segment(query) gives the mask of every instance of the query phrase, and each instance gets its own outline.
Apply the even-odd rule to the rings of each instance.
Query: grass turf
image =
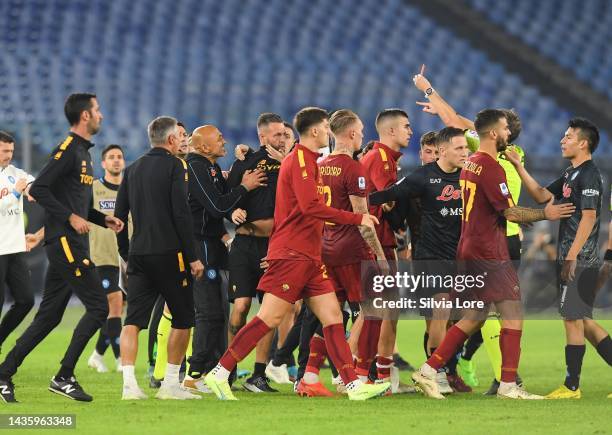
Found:
[[[151,397],[148,401],[120,402],[122,381],[120,373],[97,374],[85,365],[96,341],[92,339],[77,367],[76,376],[86,391],[94,396],[94,403],[74,402],[46,391],[50,380],[57,370],[73,328],[82,312],[80,308],[69,308],[61,324],[27,358],[14,379],[19,405],[3,405],[0,413],[33,414],[76,414],[77,432],[91,434],[141,434],[234,433],[313,434],[407,433],[412,431],[434,433],[579,433],[600,434],[612,432],[612,399],[605,398],[612,390],[612,373],[593,348],[588,346],[583,366],[582,386],[583,398],[578,401],[508,401],[482,396],[492,377],[485,350],[481,348],[474,358],[481,385],[474,394],[456,394],[443,401],[431,400],[415,394],[380,398],[366,402],[350,402],[344,397],[304,399],[295,396],[290,385],[279,386],[281,393],[268,395],[237,393],[240,402],[222,402],[209,395],[198,401],[156,401],[146,379],[146,334],[141,332],[137,372],[140,385]],[[564,374],[564,333],[561,321],[532,320],[525,323],[520,371],[529,392],[545,394],[561,384]],[[423,361],[422,341],[423,321],[400,321],[398,337],[402,355],[415,365]],[[2,353],[7,354],[23,326],[4,343]],[[252,355],[241,363],[241,367],[252,369]],[[111,349],[106,354],[107,366],[114,367]],[[322,378],[331,388],[329,370],[322,372]],[[612,331],[612,321],[604,321],[603,326]],[[409,382],[410,373],[402,372],[402,380]],[[23,324],[31,322],[32,314]]]

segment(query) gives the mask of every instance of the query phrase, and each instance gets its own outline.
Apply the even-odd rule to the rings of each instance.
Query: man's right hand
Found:
[[[429,81],[424,75],[425,69],[425,65],[423,64],[419,73],[414,76],[413,77],[413,81],[416,88],[422,92],[424,92],[428,89],[432,87],[430,82]]]
[[[378,220],[375,216],[367,214],[362,214],[362,219],[360,225],[368,227],[374,230],[376,225],[380,224]]]
[[[89,232],[90,231],[89,224],[86,220],[79,216],[73,213],[69,217],[69,222],[73,229],[79,234],[85,234]]]
[[[204,267],[201,261],[200,260],[196,260],[196,261],[190,263],[190,267],[192,276],[197,280],[201,279],[204,272]]]
[[[15,190],[20,194],[22,194],[26,188],[27,186],[27,179],[25,178],[22,178],[18,179],[15,185]]]
[[[247,153],[249,149],[249,146],[244,144],[239,144],[235,147],[234,154],[235,152],[235,157],[237,160],[244,161]]]
[[[550,201],[547,204],[544,209],[544,214],[547,220],[552,221],[570,217],[575,211],[576,207],[572,203],[554,204],[554,197],[551,197]]]
[[[521,165],[521,158],[520,156],[515,150],[511,149],[506,149],[505,151],[505,155],[508,161],[510,161],[513,165],[513,166],[517,167]]]
[[[242,185],[249,191],[262,186],[266,186],[265,182],[267,181],[266,173],[259,169],[252,170],[247,170],[243,175],[241,182]]]

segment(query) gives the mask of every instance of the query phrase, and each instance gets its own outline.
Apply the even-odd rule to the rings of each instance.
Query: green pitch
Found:
[[[349,402],[345,397],[307,399],[296,397],[289,385],[280,386],[281,393],[266,396],[249,393],[238,393],[239,402],[221,402],[209,395],[198,401],[161,401],[154,399],[146,378],[146,335],[142,332],[137,374],[141,386],[151,397],[148,401],[120,402],[122,381],[120,373],[99,374],[87,368],[86,361],[93,348],[93,339],[82,358],[76,372],[79,381],[95,400],[90,404],[74,402],[46,391],[50,378],[54,375],[81,310],[74,308],[68,310],[61,325],[27,358],[14,380],[19,404],[11,406],[0,403],[2,413],[67,413],[76,414],[77,433],[98,434],[229,434],[349,434],[437,433],[452,434],[503,433],[507,435],[529,433],[579,433],[600,434],[612,432],[612,399],[605,398],[612,390],[612,370],[600,359],[593,347],[588,347],[583,366],[582,383],[583,399],[578,401],[537,401],[529,402],[505,401],[481,396],[493,376],[483,347],[474,357],[481,385],[474,394],[453,395],[443,402],[416,395],[385,397],[362,403]],[[520,371],[529,392],[545,394],[560,385],[564,376],[564,332],[560,321],[533,320],[526,323]],[[399,328],[399,345],[403,356],[415,365],[423,362],[422,339],[423,321],[401,321]],[[18,334],[13,334],[4,345],[2,355],[8,352]],[[109,368],[113,366],[110,348],[105,359]],[[251,369],[253,361],[250,357],[240,366]],[[323,371],[323,379],[329,384],[329,371]],[[409,373],[402,372],[403,381],[409,382]],[[612,320],[602,324],[612,331]]]

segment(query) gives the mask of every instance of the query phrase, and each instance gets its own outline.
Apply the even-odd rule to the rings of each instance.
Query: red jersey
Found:
[[[319,171],[323,185],[326,205],[340,210],[353,211],[349,196],[366,197],[366,178],[363,166],[346,154],[328,155],[319,165]],[[330,222],[326,222],[324,228],[322,255],[323,262],[328,266],[335,266],[346,265],[372,259],[372,255],[368,246],[357,227],[352,225],[340,225]]]
[[[397,181],[397,162],[402,155],[401,152],[395,151],[380,142],[376,142],[371,150],[362,158],[361,163],[365,169],[367,180],[367,194],[383,190],[393,184]],[[396,242],[394,233],[389,223],[382,218],[383,214],[382,206],[369,206],[370,213],[378,218],[381,224],[376,227],[378,237],[383,247],[396,247]]]
[[[506,220],[503,215],[504,210],[515,205],[508,188],[505,173],[501,165],[492,157],[488,154],[483,152],[475,152],[466,162],[460,174],[460,184],[462,191],[462,197],[463,209],[461,235],[457,250],[457,259],[462,260],[476,259],[499,260],[509,260],[509,256],[506,238]]]
[[[323,197],[323,189],[316,161],[319,155],[297,143],[293,150],[282,162],[278,178],[275,205],[273,233],[270,238],[267,259],[276,259],[309,260],[321,261],[321,252],[324,221],[347,225],[357,225],[361,223],[362,215],[340,210],[326,206]]]

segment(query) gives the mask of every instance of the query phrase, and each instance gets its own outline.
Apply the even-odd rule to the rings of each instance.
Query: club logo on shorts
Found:
[[[102,285],[104,289],[108,289],[110,286],[110,281],[107,279],[103,279],[102,281]]]
[[[85,258],[86,259],[82,259],[84,260],[82,261],[85,266],[89,266],[90,265],[90,261],[89,260]]]
[[[289,285],[285,283],[285,284],[282,285],[282,291],[285,292],[289,290],[290,288],[290,286]]]
[[[215,269],[211,269],[207,270],[207,276],[210,280],[214,280],[217,276],[217,273]]]
[[[236,285],[232,285],[232,291],[235,292],[236,292],[237,288]]]

